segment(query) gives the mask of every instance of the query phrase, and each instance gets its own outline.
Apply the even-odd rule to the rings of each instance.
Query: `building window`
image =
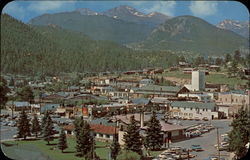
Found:
[[[107,138],[110,138],[110,135],[106,135]]]
[[[238,99],[236,99],[236,102],[238,102]]]
[[[99,134],[99,137],[103,137],[103,134]]]
[[[186,110],[186,107],[184,107],[184,110]]]
[[[180,109],[180,107],[177,108]]]
[[[227,102],[227,98],[225,98],[226,103]]]
[[[205,109],[202,110],[205,111]]]
[[[191,106],[190,110],[194,109],[192,108]]]

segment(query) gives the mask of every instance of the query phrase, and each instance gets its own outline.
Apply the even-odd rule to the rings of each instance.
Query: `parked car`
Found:
[[[192,150],[197,152],[198,151],[203,151],[202,147],[199,145],[193,145],[191,146]]]
[[[208,119],[209,118],[205,117],[201,119],[204,121],[208,121]]]

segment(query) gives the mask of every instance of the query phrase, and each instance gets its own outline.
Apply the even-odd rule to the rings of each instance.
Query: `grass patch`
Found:
[[[220,84],[226,84],[231,88],[235,87],[237,85],[245,85],[247,82],[247,80],[243,80],[237,77],[232,78],[228,78],[225,72],[210,72],[210,74],[205,76],[205,79],[207,83]],[[169,77],[173,77],[183,79],[190,79],[191,81],[191,74],[185,74],[181,71],[170,71],[172,72],[167,72],[163,73],[163,76]]]
[[[25,141],[13,141],[5,142],[6,145],[11,147],[4,147],[3,152],[9,157],[16,159],[16,158],[21,159],[29,159],[24,157],[26,156],[30,156],[29,152],[33,152],[37,151],[36,156],[34,153],[33,157],[37,156],[38,155],[43,155],[43,159],[48,159],[48,157],[52,160],[82,160],[85,158],[75,156],[76,152],[75,147],[76,143],[74,137],[67,137],[67,140],[68,148],[64,150],[64,153],[61,153],[61,150],[58,149],[56,145],[48,145],[46,144],[48,143],[43,140]],[[96,152],[99,157],[103,160],[108,160],[110,151],[109,147],[110,143],[104,142],[100,142],[96,141]],[[155,156],[159,155],[162,151],[150,151],[150,154],[155,157]],[[56,139],[53,141],[51,141],[51,144],[57,144],[58,140]],[[20,154],[24,153],[27,155],[24,155],[20,156]],[[19,148],[18,152],[17,148]]]
[[[170,77],[174,77],[184,79],[191,79],[191,74],[185,74],[181,71],[171,71],[169,72],[165,72],[161,75],[163,76]]]
[[[57,145],[47,145],[47,141],[46,143],[44,140],[24,141],[10,141],[5,143],[5,144],[14,146],[18,146],[21,149],[26,147],[27,149],[27,145],[34,146],[36,147],[42,152],[49,157],[54,160],[82,160],[85,158],[75,156],[76,153],[75,146],[76,145],[75,138],[71,137],[68,137],[67,140],[68,148],[63,151],[66,153],[61,153],[61,149],[60,151],[57,147]],[[108,148],[105,146],[109,145],[109,143],[101,142],[96,142],[96,152],[98,156],[102,159],[108,159],[108,157],[110,150],[108,146]],[[8,152],[8,148],[10,151],[10,148],[6,147],[4,152],[10,157],[13,157],[11,152]],[[50,142],[52,144],[57,144],[58,140],[56,138],[55,140]],[[17,145],[12,145],[15,144]]]

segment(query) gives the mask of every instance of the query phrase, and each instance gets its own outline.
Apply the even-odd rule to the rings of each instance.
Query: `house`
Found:
[[[23,101],[18,102],[20,101],[9,101],[6,106],[6,107],[8,110],[19,111],[25,110],[27,111],[31,111],[31,107],[29,102]]]
[[[95,137],[95,140],[100,141],[108,141],[112,142],[116,134],[117,136],[118,132],[118,128],[117,128],[114,126],[99,124],[90,124],[91,132],[92,130],[91,134]],[[75,128],[73,124],[69,124],[71,125],[67,125],[63,126],[64,129],[66,134],[69,135],[75,135],[74,131],[74,127]]]
[[[139,83],[139,87],[141,87],[149,85],[155,84],[154,80],[150,79],[142,79]]]
[[[175,101],[170,104],[170,112],[172,117],[180,118],[185,119],[200,119],[206,118],[211,120],[212,119],[218,118],[218,116],[217,107],[215,103],[205,103],[201,102],[185,101]]]
[[[210,70],[215,71],[219,71],[220,70],[220,66],[216,65],[210,65],[209,68]]]
[[[138,126],[140,126],[140,133],[143,137],[147,136],[145,134],[145,129],[146,131],[147,127],[145,124],[150,120],[151,116],[151,114],[139,113],[141,114],[135,113],[137,114],[118,115],[114,117],[111,118],[111,120],[120,122],[119,123],[119,126],[118,141],[120,145],[124,145],[124,135],[126,132],[127,127],[130,123],[130,120],[131,116],[135,116],[134,117],[137,122]],[[184,138],[184,133],[187,126],[173,125],[175,124],[165,123],[165,122],[160,120],[160,123],[162,127],[162,139],[164,144],[166,144],[167,140],[180,140],[180,139]],[[160,117],[156,117],[159,119],[160,119]]]
[[[55,112],[58,107],[60,107],[60,104],[50,104],[49,103],[41,105],[41,111],[40,109],[41,114],[47,112],[45,111]]]
[[[221,84],[216,84],[206,83],[205,86],[205,91],[214,92],[220,92],[221,88]]]
[[[231,106],[239,109],[240,108],[242,107],[250,109],[250,90],[247,90],[246,92],[242,90],[235,90],[237,91],[223,92],[218,93],[218,100],[215,102],[219,105],[226,105]],[[236,110],[237,113],[237,109]]]
[[[197,98],[198,101],[207,103],[212,101],[211,96],[207,94],[203,93],[181,93],[183,94],[178,94],[178,97],[188,97],[189,99],[189,97],[193,98]]]
[[[58,93],[47,95],[45,93],[45,95],[41,97],[41,101],[45,103],[51,103],[55,100],[61,100],[66,98],[70,95],[68,93],[64,92],[56,92]]]
[[[167,86],[151,85],[147,85],[149,86],[144,86],[140,88],[133,93],[133,95],[135,98],[138,97],[146,97],[144,96],[153,97],[175,97],[179,94],[182,93],[186,93],[190,91],[185,87],[173,86]]]
[[[190,64],[186,62],[179,62],[179,67],[183,68],[186,67],[191,67],[191,64]]]
[[[197,69],[193,68],[184,68],[183,71],[184,74],[191,74],[192,72],[193,71]]]

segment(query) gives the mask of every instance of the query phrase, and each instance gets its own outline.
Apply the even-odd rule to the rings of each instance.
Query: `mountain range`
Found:
[[[220,29],[199,18],[191,16],[179,16],[166,21],[153,30],[149,36],[145,40],[141,42],[132,44],[131,46],[136,48],[156,50],[167,50],[167,49],[175,51],[183,50],[184,51],[190,51],[203,54],[207,56],[212,55],[222,55],[228,53],[233,53],[231,52],[240,48],[248,48],[248,40],[237,34],[231,31]]]
[[[249,24],[249,20],[248,22],[246,21],[247,22],[242,22],[234,20],[225,20],[221,22],[216,25],[219,28],[223,29],[230,30],[246,38],[249,38],[249,31],[250,29]]]
[[[56,75],[63,72],[90,72],[113,71],[123,71],[135,69],[141,69],[147,67],[166,67],[177,63],[178,56],[170,51],[165,51],[161,52],[155,51],[145,52],[133,50],[113,42],[107,41],[97,41],[92,39],[83,33],[65,29],[60,26],[54,24],[44,25],[31,25],[25,24],[6,14],[1,14],[1,72],[4,73],[25,74],[34,75],[44,74],[49,75]]]
[[[49,14],[45,14],[34,18],[29,21],[29,25],[41,25],[45,26],[53,24],[54,25],[59,26],[64,29],[81,32],[88,36],[94,40],[106,40],[127,46],[131,48],[143,50],[161,50],[184,51],[205,55],[222,55],[226,53],[233,53],[235,50],[240,49],[248,48],[248,39],[245,38],[225,28],[221,29],[199,18],[191,16],[186,16],[170,17],[160,13],[154,12],[147,14],[140,12],[129,6],[123,5],[99,13],[86,8],[78,9],[74,11],[61,13]]]

